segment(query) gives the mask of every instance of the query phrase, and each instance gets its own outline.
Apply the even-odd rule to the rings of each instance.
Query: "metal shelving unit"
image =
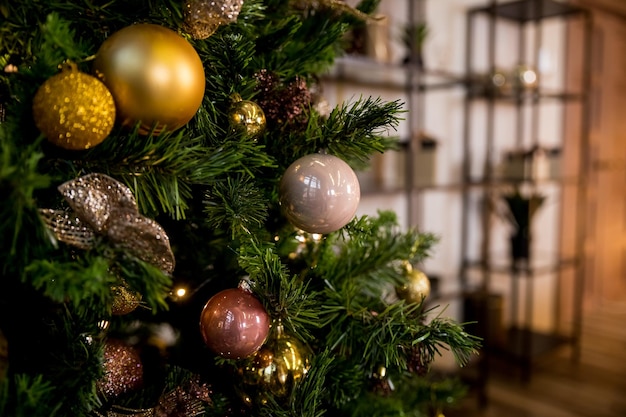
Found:
[[[511,133],[517,146],[539,146],[545,134],[542,125],[547,117],[545,103],[551,103],[563,116],[565,107],[572,104],[580,107],[581,128],[578,137],[565,137],[562,130],[557,141],[564,146],[578,146],[580,160],[577,165],[583,170],[587,167],[588,131],[589,41],[592,16],[584,9],[565,3],[552,0],[518,0],[503,3],[494,0],[485,6],[471,9],[467,12],[466,53],[466,84],[463,175],[465,186],[463,192],[462,264],[460,270],[461,287],[467,292],[466,319],[479,321],[476,330],[484,339],[485,351],[479,363],[480,382],[483,386],[488,376],[490,359],[501,356],[510,364],[518,365],[524,380],[531,378],[533,363],[542,355],[564,346],[572,347],[573,358],[577,357],[580,329],[584,266],[582,262],[582,243],[585,232],[583,205],[579,207],[577,219],[573,224],[552,224],[554,235],[561,236],[560,229],[572,227],[576,230],[575,253],[566,255],[561,252],[562,242],[555,241],[553,253],[540,260],[534,255],[515,263],[506,249],[510,242],[498,239],[492,204],[485,204],[498,198],[504,190],[515,188],[533,192],[548,192],[560,205],[555,212],[566,210],[559,198],[565,188],[576,193],[579,203],[586,198],[585,175],[581,172],[574,176],[560,174],[550,179],[538,181],[533,178],[509,178],[500,176],[497,169],[501,147],[496,126],[504,108],[512,122]],[[539,73],[538,83],[529,89],[523,87],[502,93],[493,77],[499,73],[499,54],[506,48],[497,43],[503,39],[510,40],[513,33],[517,40],[508,49],[517,49],[517,65],[537,64],[542,58],[541,54],[546,35],[544,25],[552,25],[551,30],[563,30],[565,39],[569,25],[581,25],[584,35],[582,72],[579,76],[580,84],[574,91],[569,84],[545,89]],[[547,275],[553,284],[551,297],[542,300],[551,302],[552,325],[550,329],[537,329],[533,323],[536,306],[536,287]],[[509,281],[507,294],[493,306],[496,282]],[[477,56],[486,57],[487,78],[476,77]],[[571,294],[564,294],[560,288],[565,277],[573,279]],[[572,306],[569,318],[562,317],[562,305],[565,301]],[[496,316],[509,315],[505,323],[494,322],[494,309],[498,309]],[[477,84],[476,79],[488,80],[493,84],[486,89]],[[472,242],[480,241],[480,250],[472,252]],[[479,158],[476,149],[477,141],[482,144]],[[508,36],[498,37],[503,29]],[[547,255],[547,251],[537,250],[542,255]]]

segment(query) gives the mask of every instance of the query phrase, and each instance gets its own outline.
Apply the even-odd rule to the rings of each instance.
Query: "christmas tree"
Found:
[[[340,1],[262,0],[166,0],[54,1],[27,0],[0,4],[0,119],[1,255],[2,285],[0,292],[0,414],[6,416],[394,416],[438,414],[464,390],[453,380],[435,377],[430,365],[443,349],[451,351],[462,367],[476,351],[479,341],[454,320],[427,306],[428,279],[417,267],[435,247],[438,237],[418,229],[400,230],[395,213],[382,211],[376,216],[356,216],[361,191],[355,171],[366,168],[371,156],[399,146],[393,132],[405,113],[402,103],[363,97],[326,110],[318,79],[345,50],[345,35],[371,17],[377,1],[363,1],[357,10]]]

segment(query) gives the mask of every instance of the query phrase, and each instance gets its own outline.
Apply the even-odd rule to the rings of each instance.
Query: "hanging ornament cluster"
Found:
[[[396,292],[399,298],[406,301],[407,303],[416,304],[422,303],[430,294],[431,284],[430,286],[430,281],[426,274],[420,270],[413,267],[410,263],[406,262],[403,266],[403,273],[406,280],[404,284],[396,288]]]
[[[279,199],[283,213],[291,224],[309,233],[325,234],[338,230],[347,224],[355,215],[360,199],[360,186],[356,174],[346,162],[336,156],[325,154],[311,154],[296,160],[288,167],[280,181],[279,190]]]
[[[221,291],[210,298],[202,310],[200,320],[200,330],[205,343],[213,352],[225,358],[234,359],[245,358],[256,352],[264,343],[268,335],[270,327],[270,318],[263,305],[249,290],[242,288],[232,288]]]
[[[137,350],[123,341],[116,339],[110,339],[105,342],[104,351],[104,377],[97,382],[97,388],[110,398],[115,398],[121,395],[141,388],[143,384],[143,365],[141,359]]]
[[[167,393],[161,396],[155,410],[155,416],[182,417],[191,417],[204,415],[204,410],[206,404],[211,405],[213,403],[210,397],[211,391],[207,384],[201,382],[199,377],[195,377],[182,385]]]
[[[259,104],[264,110],[268,121],[271,125],[280,126],[287,124],[305,127],[308,121],[307,112],[312,102],[312,96],[309,90],[305,79],[298,77],[290,83],[284,84],[277,75],[263,69],[256,74],[257,84],[257,88],[260,92],[258,100]]]
[[[186,0],[183,7],[184,19],[183,29],[195,39],[205,39],[211,36],[221,25],[225,25],[236,21],[245,0]]]
[[[169,274],[173,272],[175,262],[167,234],[160,225],[151,219],[139,214],[137,204],[132,192],[127,186],[104,174],[92,173],[61,184],[58,188],[73,211],[41,208],[40,212],[46,224],[58,240],[86,250],[94,247],[96,235],[105,236],[113,244],[142,260],[158,267],[165,273]]]
[[[44,82],[38,89],[34,97],[32,107],[35,125],[41,131],[48,141],[57,146],[70,150],[83,150],[91,148],[99,144],[106,139],[113,127],[116,119],[116,109],[113,97],[108,88],[96,78],[78,70],[75,65],[68,64],[61,71]]]
[[[243,100],[240,95],[235,94],[231,97],[232,103],[228,114],[230,124],[235,131],[242,132],[247,136],[255,140],[259,138],[264,133],[266,125],[266,117],[262,108],[255,102],[248,100]]]
[[[109,89],[115,102],[117,113],[117,120],[124,126],[132,128],[139,124],[139,133],[144,135],[151,133],[157,135],[165,130],[173,131],[187,124],[197,112],[203,100],[205,87],[205,75],[202,61],[193,46],[184,38],[174,31],[156,24],[141,23],[126,27],[114,33],[104,41],[97,52],[93,65],[96,75]]]
[[[200,382],[198,377],[194,377],[189,381],[171,391],[167,392],[160,396],[155,407],[138,409],[114,405],[107,411],[103,413],[97,411],[93,413],[98,417],[195,417],[205,415],[205,405],[212,405],[213,403],[210,397],[211,391],[207,385]]]
[[[259,405],[268,403],[268,393],[278,400],[288,399],[296,384],[300,382],[307,374],[311,365],[312,352],[310,348],[296,337],[286,333],[282,324],[279,322],[274,324],[271,334],[266,343],[253,355],[248,358],[238,369],[238,373],[241,378],[244,387],[242,394],[244,402],[250,405]]]

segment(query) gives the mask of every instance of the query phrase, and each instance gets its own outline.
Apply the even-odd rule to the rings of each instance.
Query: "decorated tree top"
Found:
[[[417,230],[400,230],[394,212],[380,212],[378,216],[355,216],[361,192],[355,170],[366,167],[372,154],[396,148],[398,139],[391,135],[404,111],[401,103],[363,97],[328,110],[318,79],[342,52],[345,34],[368,18],[378,2],[364,0],[356,10],[341,1],[258,0],[186,1],[113,0],[108,2],[28,0],[0,6],[0,142],[0,187],[4,192],[0,228],[1,283],[0,300],[0,416],[217,416],[426,415],[436,412],[463,392],[457,383],[429,378],[430,364],[441,349],[449,349],[464,366],[479,344],[460,324],[428,309],[429,279],[415,267],[433,250],[437,237]]]

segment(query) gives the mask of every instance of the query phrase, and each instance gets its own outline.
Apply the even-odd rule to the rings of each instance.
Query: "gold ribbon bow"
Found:
[[[104,174],[92,173],[61,184],[58,189],[67,201],[72,210],[41,209],[40,212],[45,222],[58,240],[86,250],[94,247],[96,235],[106,236],[115,245],[129,252],[141,260],[156,266],[166,273],[172,274],[175,262],[169,243],[169,238],[161,226],[153,220],[139,214],[137,204],[131,191],[127,186]]]

